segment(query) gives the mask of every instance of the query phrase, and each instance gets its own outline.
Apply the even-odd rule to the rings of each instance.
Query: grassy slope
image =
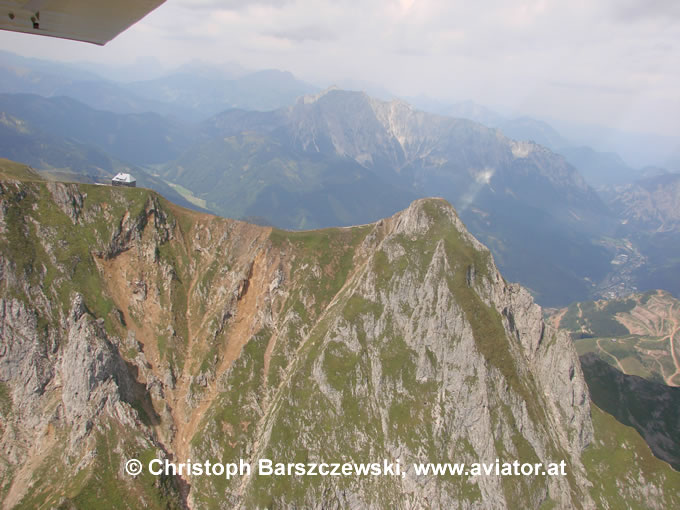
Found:
[[[633,428],[621,424],[612,416],[594,405],[591,408],[596,440],[584,451],[583,460],[593,485],[591,494],[599,508],[626,509],[643,509],[650,508],[647,504],[649,498],[665,502],[665,508],[677,508],[680,503],[680,473],[674,471],[664,462],[653,456],[647,444]],[[651,484],[657,485],[659,490],[653,488]]]
[[[640,377],[625,375],[593,355],[590,354],[581,358],[584,373],[593,402],[604,411],[610,414],[623,424],[634,428],[646,439],[655,455],[670,463],[676,470],[680,469],[680,389],[648,381]]]
[[[4,180],[11,179],[17,179],[26,181],[43,180],[38,173],[30,167],[4,158],[0,158],[0,179]]]

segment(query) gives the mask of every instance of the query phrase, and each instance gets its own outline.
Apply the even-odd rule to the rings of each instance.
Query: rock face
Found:
[[[339,507],[383,508],[403,506],[406,494],[411,508],[510,507],[522,501],[530,508],[551,500],[562,507],[590,506],[580,454],[592,437],[587,391],[571,341],[542,324],[540,311],[523,288],[506,284],[496,269],[487,250],[467,233],[452,208],[442,200],[415,201],[407,210],[371,228],[358,248],[356,268],[310,333],[302,339],[299,357],[273,395],[271,408],[259,420],[266,420],[251,458],[299,458],[306,452],[310,460],[353,458],[398,458],[403,465],[431,460],[469,462],[492,462],[497,458],[529,458],[546,463],[558,454],[568,462],[571,474],[569,478],[513,480],[512,488],[498,477],[454,482],[408,474],[384,492],[378,483],[360,480],[339,488],[335,482],[290,480],[290,491],[306,494],[300,502],[283,495],[285,502],[319,509],[329,505],[325,495]],[[247,479],[234,496],[234,502],[244,493],[248,505],[266,490],[267,479]]]
[[[546,325],[527,291],[502,279],[487,249],[468,233],[451,205],[440,199],[418,200],[402,213],[366,226],[309,232],[284,232],[185,211],[144,190],[4,181],[0,183],[0,275],[0,371],[1,495],[4,507],[94,507],[105,497],[112,507],[187,508],[538,508],[594,508],[608,505],[608,494],[592,492],[590,465],[583,461],[595,438],[588,393],[576,354],[568,337]],[[307,477],[303,476],[171,477],[127,476],[122,467],[128,458],[245,462],[381,462],[383,458],[407,467],[404,476]],[[411,465],[417,462],[565,462],[567,475],[522,477],[417,475]],[[673,476],[664,464],[646,477],[644,487],[628,480],[631,502],[654,491],[660,506],[677,504],[677,492],[665,492],[664,481]]]

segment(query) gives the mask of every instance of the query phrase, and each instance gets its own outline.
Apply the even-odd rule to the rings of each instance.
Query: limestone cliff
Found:
[[[4,507],[90,508],[104,497],[115,508],[589,508],[613,506],[616,495],[602,480],[609,466],[598,454],[611,437],[593,428],[590,401],[577,356],[568,337],[546,325],[527,291],[502,279],[487,249],[468,233],[452,207],[440,199],[419,200],[393,217],[365,226],[291,233],[182,210],[146,190],[40,183],[8,178],[0,183],[0,435],[0,494]],[[399,460],[405,466],[415,462],[493,462],[497,459],[527,462],[566,461],[567,476],[503,477],[418,476],[329,478],[244,476],[236,478],[127,476],[122,468],[126,458],[253,462],[263,457],[286,462]],[[627,498],[660,508],[678,503],[677,476],[640,446],[631,465],[641,473],[638,479],[626,478]]]

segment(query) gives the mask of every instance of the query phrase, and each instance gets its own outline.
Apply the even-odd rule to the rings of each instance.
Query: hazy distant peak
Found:
[[[340,90],[340,88],[335,85],[333,85],[322,91],[315,94],[308,94],[303,96],[298,100],[304,104],[312,104],[314,103],[331,92]]]

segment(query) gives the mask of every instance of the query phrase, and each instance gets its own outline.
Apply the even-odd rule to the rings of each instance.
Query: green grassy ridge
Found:
[[[622,424],[611,415],[603,411],[596,405],[591,405],[591,414],[595,433],[593,443],[584,451],[582,459],[592,485],[590,492],[598,508],[625,508],[644,510],[648,508],[649,493],[632,487],[640,487],[641,483],[652,483],[660,489],[660,493],[655,493],[656,504],[664,508],[674,508],[680,506],[680,473],[671,469],[668,464],[654,457],[644,439],[632,428]]]
[[[601,409],[609,414],[622,424],[633,428],[644,437],[649,434],[653,442],[649,444],[655,455],[668,461],[676,470],[680,470],[680,388],[669,387],[664,384],[657,384],[635,376],[626,375],[590,354],[581,358],[584,375],[590,391],[592,401]]]
[[[336,342],[324,343],[324,339],[332,324],[344,315],[361,314],[363,302],[355,302],[351,289],[346,288],[341,294],[337,294],[348,277],[351,258],[346,253],[344,257],[348,263],[337,266],[341,275],[331,287],[324,289],[312,287],[310,293],[316,297],[316,301],[327,304],[335,297],[335,304],[332,310],[326,310],[324,319],[318,322],[320,307],[314,307],[311,313],[301,317],[308,325],[308,336],[295,367],[291,367],[292,376],[272,404],[276,411],[276,422],[263,457],[303,462],[317,458],[342,460],[350,453],[344,446],[356,443],[356,430],[370,431],[371,438],[382,434],[380,423],[352,394],[346,383],[348,377],[354,380],[366,371],[368,362],[364,353],[351,354],[342,344]],[[267,506],[288,503],[300,505],[309,504],[322,494],[329,481],[282,477],[276,478],[254,477],[249,488],[247,500],[249,506]],[[319,249],[327,249],[328,235],[351,235],[351,246],[355,247],[365,236],[369,229],[364,227],[355,229],[326,230],[315,233],[290,233],[293,244],[302,249],[300,264],[295,261],[291,275],[304,284],[310,276],[311,266],[327,267],[328,260],[318,260]],[[330,386],[338,393],[342,403],[343,416],[336,415],[333,405],[310,378],[315,360],[319,360]],[[391,495],[382,481],[368,480],[359,483],[369,483],[376,502]],[[375,446],[368,450],[352,451],[363,458],[370,459],[375,457]],[[334,480],[335,486],[354,486],[354,480]],[[349,427],[337,428],[343,418],[356,425]],[[302,436],[310,442],[302,449],[298,442]],[[283,343],[280,338],[277,348]]]
[[[11,395],[9,391],[6,383],[0,381],[0,411],[1,415],[5,418],[11,413],[13,404]]]
[[[268,238],[274,247],[279,248],[286,246],[291,247],[293,260],[291,270],[291,274],[295,275],[296,287],[303,288],[306,293],[313,295],[316,299],[313,309],[314,314],[320,313],[336,294],[344,284],[353,265],[355,250],[368,234],[373,226],[362,226],[347,228],[334,228],[311,231],[296,232],[274,229]],[[305,266],[317,266],[321,272],[321,277],[316,277],[309,271],[298,272]],[[290,306],[294,306],[295,301],[290,301]],[[307,309],[304,314],[311,313]]]
[[[249,449],[260,414],[253,403],[265,399],[263,380],[264,374],[264,353],[271,336],[271,331],[262,330],[247,342],[239,358],[235,360],[224,382],[225,389],[211,406],[191,442],[193,457],[209,459],[217,458],[222,462],[238,462],[242,458],[248,458]],[[194,479],[194,498],[201,508],[215,508],[221,502],[235,498],[235,485],[239,479],[226,480],[222,477],[210,479],[202,478]]]
[[[314,326],[316,320],[346,282],[355,263],[356,249],[372,229],[371,225],[360,227],[324,229],[317,231],[295,232],[273,229],[269,238],[273,247],[287,252],[291,259],[290,274],[294,281],[290,285],[289,295],[280,314],[285,317],[292,312],[294,317],[287,324],[285,334],[281,335],[272,352],[269,371],[267,375],[269,386],[276,388],[280,382],[280,374],[288,365],[292,356],[302,341],[305,333]],[[321,279],[314,275],[315,271],[321,271]]]
[[[24,181],[41,181],[43,180],[39,173],[30,167],[26,165],[4,158],[0,158],[0,180],[5,180],[16,179]]]

